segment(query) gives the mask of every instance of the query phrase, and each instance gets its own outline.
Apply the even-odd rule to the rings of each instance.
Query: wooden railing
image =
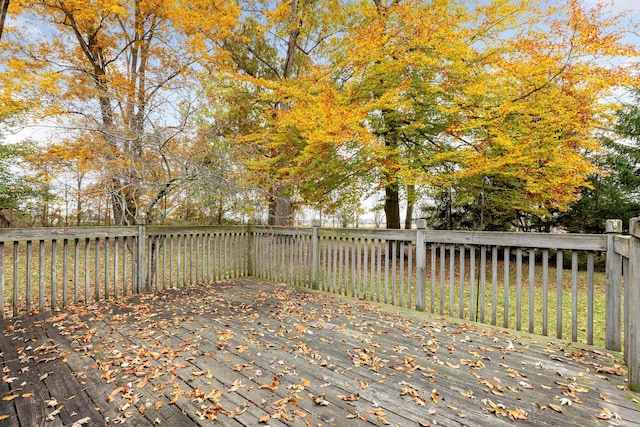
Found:
[[[257,277],[305,286],[311,288],[477,322],[599,346],[620,352],[623,332],[625,358],[629,367],[630,388],[639,392],[637,331],[640,320],[640,278],[635,285],[631,277],[640,277],[640,243],[637,256],[632,255],[634,236],[621,236],[621,221],[612,220],[607,223],[608,235],[440,231],[426,230],[422,221],[418,221],[418,230],[391,230],[314,228],[301,230],[273,228],[251,233],[255,242],[255,257],[260,260],[262,268],[251,273]],[[640,239],[640,226],[636,235]]]
[[[17,316],[47,309],[55,310],[68,304],[111,298],[117,299],[125,295],[243,276],[248,275],[248,232],[246,227],[179,227],[141,226],[123,227],[0,229],[0,318],[10,315]]]
[[[634,219],[629,236],[622,236],[620,221],[608,221],[608,235],[434,231],[425,229],[421,220],[415,230],[335,229],[316,226],[301,229],[258,226],[198,227],[137,226],[129,227],[6,229],[0,231],[0,317],[14,316],[102,299],[115,299],[130,294],[249,276],[425,311],[440,315],[596,345],[617,351],[624,350],[632,390],[640,390],[638,330],[640,318],[640,228]],[[599,264],[606,265],[606,273],[600,271]]]
[[[630,221],[629,236],[621,236],[622,222],[618,220],[609,220],[607,224],[608,242],[607,265],[607,293],[606,297],[607,331],[606,348],[617,351],[621,351],[621,328],[624,332],[624,359],[628,369],[628,380],[631,391],[640,391],[640,218],[634,218]],[[623,328],[619,327],[622,318]],[[619,309],[623,304],[624,310]]]

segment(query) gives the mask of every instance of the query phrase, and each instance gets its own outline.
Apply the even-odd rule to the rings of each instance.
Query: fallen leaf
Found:
[[[279,379],[275,376],[274,375],[272,383],[270,385],[266,384],[261,385],[259,388],[262,389],[276,390],[279,382]]]
[[[607,408],[602,408],[601,412],[596,417],[599,419],[604,420],[608,420],[613,419],[620,420],[620,419],[619,415]]]
[[[314,397],[314,402],[319,405],[322,406],[328,406],[330,403],[324,399],[325,394],[320,394]]]
[[[79,427],[83,425],[87,424],[91,421],[90,417],[85,417],[73,423],[71,427]]]
[[[267,415],[266,415],[259,419],[259,423],[265,423],[269,422],[269,421],[271,417],[268,413]]]

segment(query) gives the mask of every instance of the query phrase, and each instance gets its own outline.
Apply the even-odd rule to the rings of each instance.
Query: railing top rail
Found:
[[[225,233],[243,233],[249,230],[248,226],[240,226],[242,225],[235,226],[231,225],[227,226],[221,226],[217,225],[213,226],[185,226],[163,225],[147,225],[145,229],[146,235],[193,235],[202,234]]]
[[[586,250],[603,251],[607,250],[607,236],[592,234],[555,234],[526,232],[488,232],[424,230],[425,242],[490,246],[513,247],[548,249],[577,250]]]
[[[256,235],[277,235],[300,236],[312,236],[312,228],[308,227],[301,228],[293,227],[266,226],[265,226],[250,226],[250,232]]]
[[[22,228],[0,229],[0,241],[5,242],[28,241],[74,239],[97,238],[135,236],[137,235],[137,227],[133,226],[123,226],[121,227],[52,227]]]
[[[357,229],[335,228],[318,228],[318,235],[321,237],[354,238],[391,240],[396,241],[416,241],[416,230],[390,229]]]

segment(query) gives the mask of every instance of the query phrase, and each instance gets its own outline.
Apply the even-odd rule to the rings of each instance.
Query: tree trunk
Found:
[[[399,190],[397,182],[393,182],[385,185],[385,199],[384,208],[386,219],[386,229],[400,229],[401,222],[400,218],[399,195]]]
[[[273,193],[269,197],[269,225],[282,226],[289,226],[293,225],[293,201],[289,195],[285,184],[281,182],[275,185]],[[290,19],[291,29],[288,35],[287,46],[287,50],[282,69],[282,80],[288,79],[292,76],[295,56],[297,51],[297,44],[300,33],[300,29],[298,25],[298,0],[293,0],[290,5],[291,9]],[[289,104],[281,101],[278,105],[279,110],[289,110]]]
[[[268,225],[277,226],[289,226],[293,225],[293,205],[290,197],[286,193],[285,185],[281,184],[278,184],[272,188],[268,197]]]
[[[0,0],[0,39],[1,41],[5,21],[9,6],[10,0]]]
[[[407,185],[407,207],[405,219],[405,223],[404,228],[407,229],[412,229],[413,214],[416,197],[415,185]]]

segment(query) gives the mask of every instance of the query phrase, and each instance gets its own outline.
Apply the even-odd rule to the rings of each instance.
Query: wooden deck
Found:
[[[542,337],[530,337],[500,329],[457,323],[408,311],[400,312],[363,301],[305,292],[298,289],[252,280],[233,281],[105,302],[74,310],[1,321],[0,346],[3,379],[0,383],[0,426],[94,426],[113,425],[152,426],[218,425],[231,426],[342,426],[377,425],[424,426],[484,426],[517,425],[552,426],[640,426],[640,396],[626,390],[624,371],[618,355]]]

